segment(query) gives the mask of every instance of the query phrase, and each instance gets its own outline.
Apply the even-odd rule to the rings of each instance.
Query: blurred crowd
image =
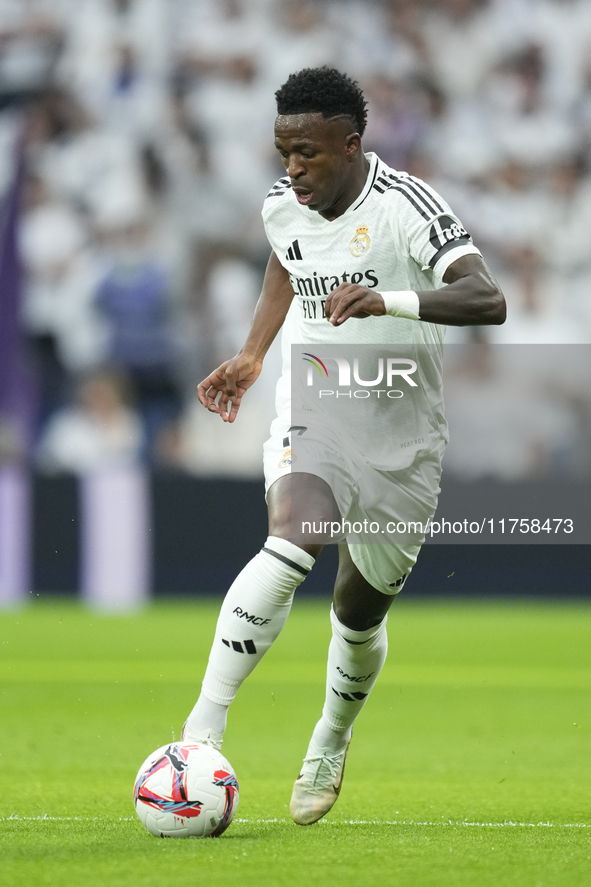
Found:
[[[16,142],[24,137],[26,161],[20,239],[24,270],[23,321],[35,384],[34,458],[45,470],[84,470],[105,464],[138,462],[206,474],[260,476],[262,443],[273,415],[273,382],[280,369],[276,346],[261,379],[245,400],[239,421],[230,428],[196,405],[195,382],[241,347],[269,254],[259,214],[263,198],[283,170],[273,149],[274,92],[293,70],[331,63],[360,81],[370,105],[365,145],[389,164],[426,179],[448,200],[482,251],[506,293],[510,318],[502,328],[450,330],[451,343],[481,343],[481,358],[468,353],[459,373],[467,404],[470,385],[478,378],[506,386],[498,344],[591,344],[591,1],[577,0],[0,0],[0,190],[6,192],[14,175]],[[519,462],[518,477],[533,477],[549,466],[584,477],[591,473],[588,459],[549,428],[589,428],[587,387],[545,383],[535,396],[524,386],[523,398],[539,397],[553,418],[527,424],[530,440]],[[503,476],[503,470],[480,449],[467,474]],[[453,437],[469,440],[469,417],[454,417]],[[520,425],[507,415],[499,420],[507,441]],[[519,390],[519,373],[509,387]]]

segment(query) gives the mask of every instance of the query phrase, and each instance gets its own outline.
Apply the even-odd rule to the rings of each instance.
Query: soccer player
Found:
[[[221,746],[229,707],[241,685],[276,639],[287,619],[295,591],[313,567],[325,539],[296,539],[292,531],[296,494],[302,483],[307,513],[330,520],[335,514],[372,516],[377,498],[395,515],[426,521],[435,514],[442,453],[447,439],[440,389],[435,388],[423,405],[429,434],[404,448],[402,461],[379,426],[374,429],[381,456],[376,460],[350,446],[345,454],[337,441],[314,428],[314,413],[308,409],[299,447],[315,452],[307,472],[292,463],[290,434],[295,423],[290,401],[291,344],[302,344],[306,353],[332,343],[406,343],[429,346],[439,357],[446,325],[501,324],[505,319],[505,299],[468,234],[444,200],[423,181],[387,167],[375,154],[363,152],[361,142],[366,123],[366,103],[357,83],[333,68],[323,67],[293,73],[276,94],[275,144],[286,170],[264,201],[263,218],[272,250],[250,332],[240,353],[220,366],[198,386],[200,402],[226,422],[235,422],[243,397],[260,374],[265,353],[283,325],[283,373],[277,388],[277,416],[263,450],[270,532],[262,549],[237,576],[223,602],[200,697],[184,725],[183,739]],[[387,652],[386,615],[416,560],[423,538],[407,544],[341,544],[333,601],[325,703],[295,784],[290,809],[294,821],[305,826],[328,813],[338,797],[353,725],[381,670]]]

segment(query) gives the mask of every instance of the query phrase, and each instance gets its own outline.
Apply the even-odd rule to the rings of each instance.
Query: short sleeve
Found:
[[[480,255],[480,251],[473,243],[472,238],[459,219],[440,195],[422,181],[411,176],[407,176],[400,182],[401,192],[406,197],[402,222],[405,228],[404,234],[410,254],[423,270],[432,269],[437,285],[441,285],[446,269],[455,261],[464,255],[473,254]]]
[[[281,262],[281,251],[278,249],[277,239],[282,230],[282,219],[285,220],[284,208],[286,199],[292,194],[290,179],[285,177],[276,182],[267,195],[264,201],[261,213],[265,232],[270,245]],[[284,266],[286,262],[282,262]]]

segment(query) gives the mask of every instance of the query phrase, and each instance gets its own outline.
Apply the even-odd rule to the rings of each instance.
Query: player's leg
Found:
[[[338,754],[345,748],[350,737],[352,725],[365,703],[377,679],[386,658],[388,646],[386,627],[386,615],[397,595],[385,595],[373,587],[357,569],[345,544],[339,547],[339,568],[335,585],[331,614],[332,634],[328,656],[326,696],[322,716],[311,739],[315,748],[324,750],[329,754]]]
[[[228,708],[242,683],[254,669],[282,630],[289,613],[295,591],[312,567],[323,546],[321,542],[300,540],[297,546],[290,541],[294,511],[301,497],[306,501],[306,516],[314,520],[330,521],[334,514],[334,502],[329,486],[321,479],[312,475],[286,474],[274,482],[268,492],[269,536],[260,552],[245,566],[228,591],[222,606],[200,696],[184,727],[183,738],[195,741],[207,741],[219,747],[225,730]]]
[[[421,530],[432,517],[436,507],[441,469],[440,452],[434,452],[405,470],[388,473],[361,466],[357,487],[360,495],[347,516],[353,526],[357,520],[363,525],[365,518],[385,528],[391,520],[396,526],[402,521],[413,527],[405,536],[397,536],[397,544],[350,544],[346,550],[342,549],[331,618],[333,633],[329,650],[326,697],[322,715],[314,731],[302,771],[301,779],[296,780],[291,807],[293,819],[300,824],[312,823],[328,812],[336,800],[340,789],[346,752],[353,723],[367,699],[385,659],[387,649],[386,622],[387,612],[417,560],[424,537]]]
[[[399,535],[397,544],[352,544],[340,547],[339,570],[335,587],[333,609],[331,615],[333,633],[329,651],[326,700],[323,713],[312,738],[314,745],[335,752],[346,746],[352,724],[363,706],[377,679],[387,653],[386,614],[416,562],[424,537],[422,529],[432,517],[436,507],[441,469],[440,456],[436,451],[407,469],[389,474],[365,471],[360,488],[357,517],[377,518],[377,526],[386,527],[391,520],[399,527],[401,520],[414,528],[405,535]],[[386,496],[383,491],[386,484],[390,484],[390,494]]]
[[[351,735],[353,723],[367,700],[385,661],[387,650],[386,615],[396,596],[379,591],[368,582],[354,564],[346,544],[339,547],[339,565],[331,614],[332,638],[329,646],[326,694],[322,715],[314,730],[300,775],[295,783],[290,809],[295,822],[303,825],[315,822],[331,809],[339,794],[347,750]]]

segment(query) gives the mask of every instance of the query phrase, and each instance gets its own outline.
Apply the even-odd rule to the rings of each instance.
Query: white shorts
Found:
[[[291,414],[276,417],[271,427],[271,435],[264,445],[264,467],[266,490],[280,477],[295,472],[313,474],[323,479],[331,488],[344,523],[343,534],[353,561],[366,580],[382,593],[394,595],[399,592],[416,561],[424,538],[424,532],[415,528],[425,526],[433,518],[440,489],[441,459],[445,445],[443,439],[436,452],[421,453],[409,467],[395,471],[385,471],[372,467],[355,448],[327,436],[325,428],[321,431],[310,426],[293,426]],[[403,532],[409,524],[413,525],[413,533]],[[355,531],[362,524],[364,532]],[[373,544],[372,538],[381,540]]]

